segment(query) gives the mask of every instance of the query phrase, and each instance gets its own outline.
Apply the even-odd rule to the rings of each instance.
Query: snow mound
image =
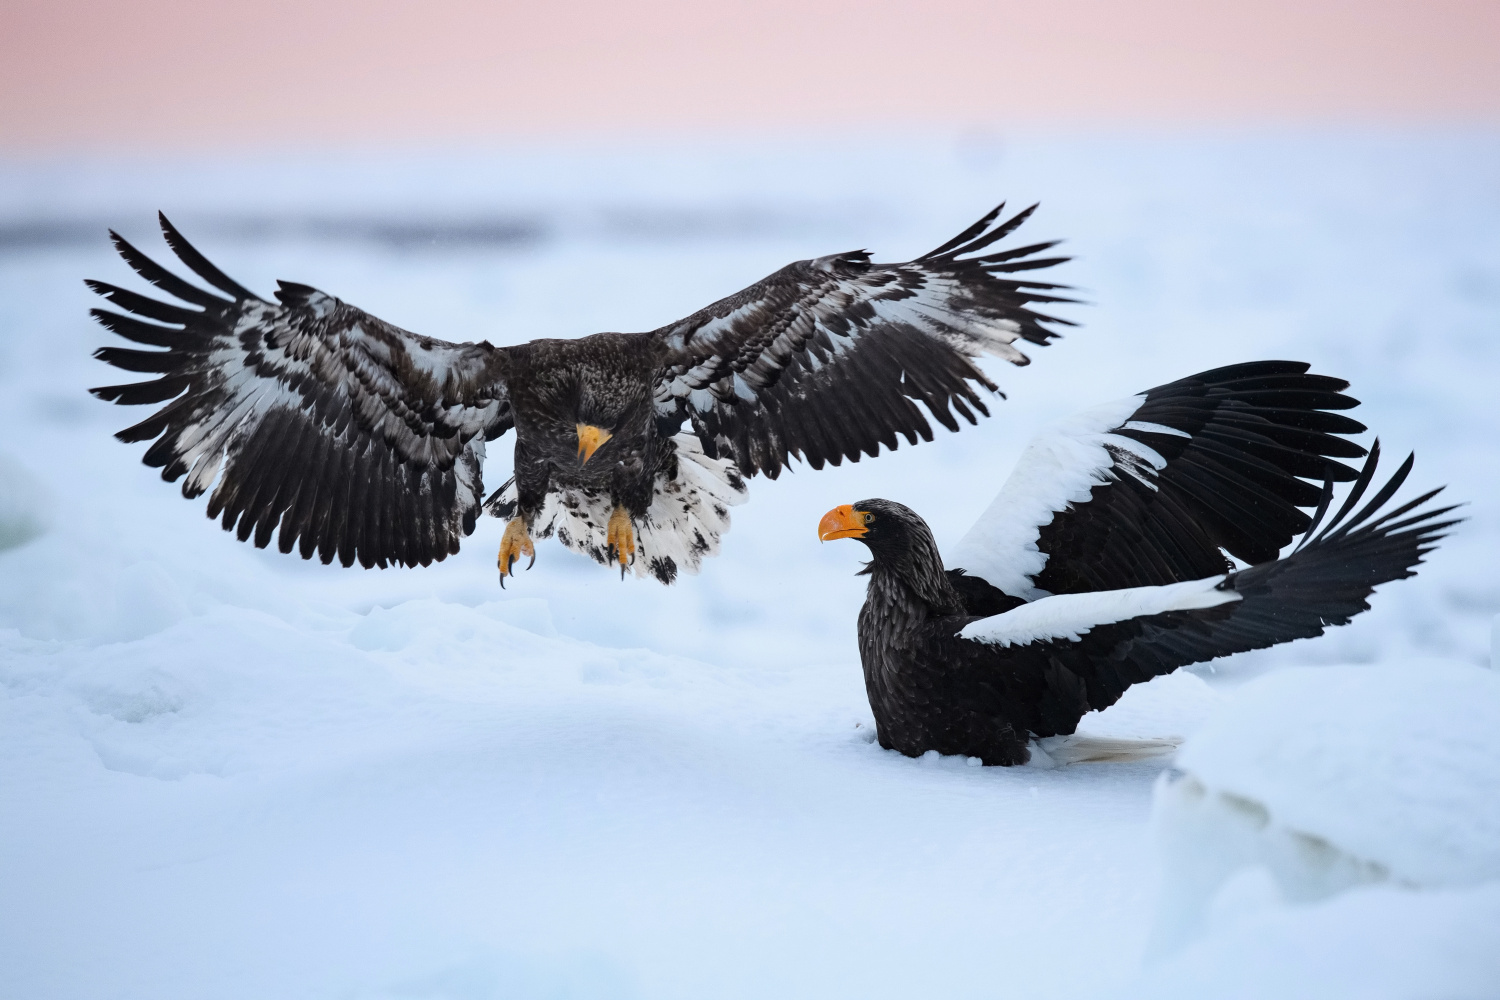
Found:
[[[1262,803],[1274,824],[1319,838],[1389,869],[1395,879],[1421,886],[1455,886],[1500,876],[1500,770],[1500,676],[1473,666],[1436,661],[1410,666],[1354,666],[1287,670],[1251,683],[1179,751],[1178,765],[1209,788]]]
[[[1177,754],[1178,771],[1161,776],[1155,792],[1154,818],[1164,877],[1153,946],[1157,954],[1179,946],[1212,923],[1215,908],[1243,909],[1246,895],[1300,903],[1321,900],[1357,886],[1379,884],[1408,890],[1465,887],[1500,877],[1500,732],[1500,675],[1476,667],[1437,661],[1401,666],[1346,666],[1282,670],[1246,685]]]
[[[1101,712],[1090,712],[1079,723],[1078,734],[1093,737],[1162,738],[1180,743],[1183,737],[1192,735],[1229,696],[1214,689],[1200,676],[1188,670],[1179,670],[1130,687],[1115,704]]]
[[[1260,1000],[1315,997],[1319,1000],[1415,1000],[1438,997],[1454,1000],[1481,1000],[1495,996],[1495,984],[1500,982],[1500,954],[1494,947],[1494,928],[1500,925],[1500,883],[1461,890],[1419,892],[1388,886],[1364,888],[1313,905],[1290,907],[1246,900],[1258,889],[1275,891],[1263,870],[1245,872],[1235,888],[1242,889],[1239,912],[1215,912],[1214,932],[1161,963],[1145,968],[1131,983],[1107,995],[1125,1000],[1149,997],[1153,1000]]]

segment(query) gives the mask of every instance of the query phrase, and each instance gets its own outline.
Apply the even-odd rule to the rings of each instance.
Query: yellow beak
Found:
[[[852,505],[845,504],[837,507],[825,514],[819,524],[819,539],[823,541],[845,538],[860,538],[868,532],[865,521],[866,512],[855,510]]]
[[[580,423],[576,425],[578,441],[578,453],[581,457],[583,462],[587,463],[597,449],[612,437],[611,433],[596,426]]]

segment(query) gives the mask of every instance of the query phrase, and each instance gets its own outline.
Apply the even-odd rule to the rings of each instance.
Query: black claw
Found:
[[[528,572],[534,565],[536,556],[535,556],[534,549],[527,567],[526,568]]]

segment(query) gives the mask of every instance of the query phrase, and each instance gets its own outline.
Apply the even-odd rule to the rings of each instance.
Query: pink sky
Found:
[[[1227,1],[937,0],[925,3],[652,0],[644,3],[482,3],[465,0],[259,0],[250,4],[190,0],[5,0],[0,27],[0,146],[16,150],[194,147],[241,148],[506,139],[520,136],[700,132],[839,132],[879,123],[923,127],[1484,122],[1500,124],[1500,0]]]

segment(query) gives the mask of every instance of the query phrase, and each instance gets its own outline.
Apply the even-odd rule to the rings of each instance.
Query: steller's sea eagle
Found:
[[[1066,321],[1033,310],[1034,303],[1064,302],[1054,286],[1018,276],[1067,258],[1039,256],[1056,242],[984,252],[1021,225],[1036,206],[1000,221],[1002,205],[951,240],[911,262],[880,265],[862,250],[798,262],[680,321],[647,333],[610,333],[497,348],[487,342],[455,344],[407,332],[309,286],[281,281],[273,303],[254,294],[217,269],[162,216],[160,225],[173,252],[209,289],[183,280],[111,231],[116,249],[140,276],[187,305],[170,304],[95,280],[88,287],[125,311],[92,310],[99,323],[129,340],[163,350],[101,347],[94,356],[118,367],[160,377],[91,391],[118,404],[167,404],[116,437],[127,442],[154,440],[143,458],[191,499],[212,488],[206,511],[243,539],[348,565],[428,564],[457,551],[483,506],[508,520],[499,553],[501,583],[521,554],[534,558],[533,538],[554,535],[569,548],[668,583],[715,551],[749,475],[776,477],[793,455],[818,468],[933,437],[927,414],[952,430],[988,411],[976,388],[999,391],[973,360],[987,353],[1024,366],[1018,339],[1044,346]],[[480,469],[486,443],[515,428],[514,477],[485,501]]]
[[[1453,507],[1420,509],[1438,490],[1383,512],[1413,465],[1410,457],[1364,508],[1351,515],[1376,473],[1378,441],[1359,472],[1334,457],[1359,457],[1366,450],[1336,435],[1363,432],[1362,424],[1333,411],[1357,406],[1342,380],[1308,374],[1306,363],[1267,361],[1212,370],[1082,413],[1043,432],[1029,445],[996,500],[951,553],[947,569],[923,518],[902,504],[878,498],[836,507],[819,524],[820,539],[857,538],[870,548],[868,595],[857,624],[864,676],[881,746],[915,757],[929,750],[977,757],[990,766],[1027,763],[1034,748],[1074,753],[1069,740],[1084,713],[1113,705],[1129,686],[1189,664],[1324,633],[1364,610],[1375,585],[1409,576],[1454,520],[1437,521]],[[1314,536],[1332,501],[1335,480],[1355,482],[1328,526]],[[1300,546],[1282,558],[1277,554],[1300,533]],[[1105,751],[1133,756],[1122,743]],[[1251,565],[1237,570],[1224,553]]]

